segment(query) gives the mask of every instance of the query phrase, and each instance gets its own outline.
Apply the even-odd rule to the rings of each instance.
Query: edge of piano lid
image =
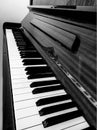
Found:
[[[49,5],[48,6],[38,5],[31,5],[33,6],[28,6],[28,8],[31,12],[31,10],[34,11],[35,11],[46,14],[58,17],[65,19],[68,19],[72,21],[76,21],[80,23],[84,26],[84,22],[85,23],[96,25],[96,15],[97,11],[96,10],[96,6],[74,6],[76,5],[70,6],[61,6],[63,7],[59,6]],[[85,25],[85,26],[89,27],[90,26]],[[95,25],[94,28],[95,30]]]
[[[65,89],[72,95],[79,105],[83,110],[87,119],[90,123],[91,124],[96,127],[96,115],[97,101],[94,99],[95,97],[89,90],[86,86],[88,87],[88,82],[92,81],[90,74],[93,75],[94,79],[93,83],[96,89],[95,83],[96,79],[95,72],[96,72],[95,68],[96,57],[95,52],[96,44],[95,40],[96,24],[96,12],[95,7],[76,7],[75,9],[59,8],[52,6],[42,6],[32,5],[34,6],[29,6],[29,13],[24,19],[22,22],[22,28],[24,32],[24,33],[28,38],[41,54],[48,64],[52,69],[56,75],[59,80],[61,81],[64,86],[68,85],[70,86]],[[80,40],[79,45],[76,52],[73,52],[71,48],[74,42],[71,42],[70,46],[66,45],[65,44],[63,48],[60,44],[61,34],[58,38],[55,34],[58,32],[62,31],[62,35],[65,34],[67,35],[67,29],[69,33],[73,32],[73,34],[77,35]],[[92,99],[87,98],[90,96],[91,98],[93,97],[95,103],[92,104],[87,101],[91,100]],[[92,62],[94,68],[90,69],[90,73],[88,69],[92,67],[90,64],[91,64]],[[93,48],[94,52],[94,56],[91,52]],[[93,63],[90,59],[90,57],[94,59]],[[52,31],[48,29],[51,27]],[[50,48],[54,48],[50,50],[50,54],[49,52]],[[68,72],[72,73],[71,74],[70,76]],[[93,87],[90,83],[89,86]],[[80,88],[81,92],[77,89]],[[58,55],[58,61],[56,60]],[[64,81],[65,77],[67,81]],[[69,83],[70,79],[72,82]],[[89,57],[89,54],[92,56]],[[85,52],[85,48],[87,48],[86,50]],[[49,58],[50,57],[50,55],[52,59]],[[85,90],[85,94],[84,92],[83,90]],[[68,71],[64,70],[67,69]],[[66,26],[66,31],[65,29]],[[44,39],[41,38],[43,37]],[[91,50],[90,48],[91,45]],[[64,65],[67,64],[66,66]],[[67,72],[67,77],[66,75]]]

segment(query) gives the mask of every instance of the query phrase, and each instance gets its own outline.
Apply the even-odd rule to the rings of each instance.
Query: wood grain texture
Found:
[[[65,19],[63,21],[61,18],[47,15],[42,13],[37,12],[33,11],[35,12],[30,11],[29,13],[22,22],[22,26],[24,27],[26,35],[35,46],[45,59],[48,63],[48,64],[52,69],[56,75],[57,78],[63,83],[65,88],[73,97],[78,103],[83,110],[89,122],[94,126],[96,125],[95,122],[95,108],[92,107],[92,105],[90,105],[82,95],[73,85],[57,67],[49,58],[42,49],[43,46],[47,48],[49,47],[54,48],[55,53],[58,57],[58,61],[62,64],[63,67],[75,77],[78,82],[80,82],[87,91],[92,97],[96,99],[96,45],[95,36],[96,38],[95,30],[91,29],[91,27],[89,28],[85,28],[84,26],[78,26],[78,24],[80,25],[80,23],[76,23],[75,21],[75,24],[70,21]],[[74,33],[75,35],[79,35],[80,41],[80,46],[77,52],[75,53],[60,45],[55,35],[53,35],[54,31],[53,31],[52,35],[55,36],[55,39],[54,39],[48,35],[47,34],[48,29],[51,29],[53,26],[57,28],[57,27],[64,30]],[[44,22],[45,27],[41,27],[46,28],[42,31],[38,26],[42,26],[40,25],[40,21]],[[41,20],[37,22],[37,26],[34,23],[36,19]],[[63,40],[65,44],[65,40],[64,37],[62,40]],[[60,35],[57,36],[60,37]]]
[[[31,24],[37,27],[44,32],[48,33],[46,34],[48,35],[54,39],[60,42],[62,46],[64,46],[69,49],[72,50],[73,47],[77,38],[77,36],[71,32],[71,33],[67,31],[65,31],[61,29],[56,26],[56,27],[52,25],[50,25],[50,24],[45,22],[38,19],[36,19],[34,18],[31,22]],[[78,42],[77,44],[79,44]]]
[[[92,6],[96,5],[96,0],[33,0],[33,4],[36,5],[72,5],[85,6]]]
[[[80,39],[80,46],[78,52],[75,54],[71,52],[71,51],[66,48],[61,46],[57,39],[57,36],[55,36],[55,39],[53,39],[47,35],[47,32],[46,32],[48,28],[45,27],[45,31],[43,32],[38,28],[34,26],[31,25],[30,22],[34,21],[30,18],[32,14],[30,13],[27,17],[27,23],[25,23],[26,28],[30,28],[29,29],[33,36],[34,37],[38,40],[38,42],[44,46],[47,46],[54,47],[55,51],[59,58],[59,60],[64,67],[71,73],[76,77],[79,82],[84,85],[86,90],[95,98],[96,98],[96,60],[95,62],[96,56],[96,51],[95,36],[95,32],[91,30],[75,26],[76,25],[71,25],[67,23],[64,22],[64,23],[58,20],[54,20],[51,18],[46,18],[41,16],[39,18],[41,17],[41,19],[46,21],[50,24],[51,22],[53,25],[57,25],[56,24],[60,27],[69,31],[71,31],[75,34],[79,35]],[[65,44],[66,42],[63,37],[62,41],[63,40]],[[33,15],[35,18],[36,16],[35,14],[35,16]],[[40,23],[39,25],[36,26],[40,26]]]
[[[82,95],[75,87],[57,67],[50,59],[49,56],[47,56],[43,50],[43,46],[47,48],[52,48],[53,46],[56,55],[58,56],[58,60],[67,71],[71,73],[76,79],[85,89],[92,97],[96,99],[96,38],[95,40],[96,34],[95,29],[92,29],[92,27],[86,27],[87,23],[80,24],[82,23],[75,21],[72,22],[71,19],[63,19],[54,15],[49,15],[45,13],[41,12],[38,12],[41,10],[38,11],[30,11],[29,13],[22,22],[22,25],[25,30],[25,32],[24,32],[26,35],[35,46],[45,59],[48,63],[48,64],[52,69],[56,75],[57,78],[63,83],[65,88],[74,98],[78,103],[83,110],[87,118],[92,125],[95,126],[95,108],[87,102],[85,97],[82,96]],[[74,53],[68,49],[62,46],[61,45],[57,38],[61,40],[65,43],[66,43],[65,39],[63,38],[68,37],[69,40],[73,38],[71,38],[66,35],[65,31],[70,33],[71,32],[74,34],[79,36],[80,40],[80,45],[78,51]],[[52,35],[55,37],[53,38],[47,34],[48,30],[50,30]],[[64,37],[61,39],[59,34],[58,33]],[[64,31],[63,32],[59,31],[60,30]],[[58,31],[57,28],[59,29]]]
[[[72,76],[76,76],[76,78],[79,78],[79,75],[82,73],[78,71],[79,67],[80,67],[79,64],[76,64],[80,61],[79,60],[77,57],[78,53],[75,57],[72,53],[72,57],[69,51],[65,50],[59,46],[57,42],[55,41],[54,41],[44,34],[36,28],[31,26],[30,25],[28,21],[26,21],[27,19],[32,20],[29,18],[27,18],[23,24],[23,26],[24,26],[26,30],[25,31],[26,36],[29,38],[33,45],[35,45],[35,46],[41,54],[45,60],[46,60],[48,64],[52,69],[54,73],[55,73],[57,78],[64,84],[65,90],[67,90],[73,97],[78,103],[81,107],[81,110],[82,108],[84,112],[87,117],[88,121],[92,123],[91,124],[95,126],[95,111],[93,107],[92,109],[92,106],[88,104],[84,96],[74,87],[74,86],[66,77],[57,67],[50,59],[45,53],[42,49],[40,45],[41,43],[43,46],[50,47],[48,46],[53,47],[54,47],[55,51],[55,53],[59,56],[59,60],[64,67],[74,75]],[[87,103],[87,106],[84,105],[86,105]],[[80,79],[79,80],[80,82]]]

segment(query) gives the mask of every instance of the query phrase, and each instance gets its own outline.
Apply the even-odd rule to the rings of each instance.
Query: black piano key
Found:
[[[16,34],[14,33],[15,40],[22,39],[23,41],[23,35],[22,37],[21,33]]]
[[[27,43],[22,39],[24,38],[16,38],[15,40],[19,43],[26,43],[24,45]]]
[[[19,39],[23,39],[23,38],[21,34],[22,33],[15,34],[14,32],[14,35],[16,40]]]
[[[33,45],[27,44],[29,45],[19,45],[18,48],[21,49],[28,50],[26,49],[30,50],[28,49],[35,50],[36,50],[34,46],[33,48]]]
[[[32,49],[32,47],[35,48],[33,45],[33,44],[29,43],[31,42],[29,41],[28,40],[25,36],[20,29],[13,29],[13,33],[17,44],[19,46],[26,46],[28,49],[29,44]]]
[[[19,46],[25,46],[26,44],[26,42],[22,41],[16,41],[18,47]]]
[[[25,51],[19,53],[22,55],[28,55],[26,54],[35,55],[40,55],[35,49],[34,51],[29,52]]]
[[[26,52],[35,52],[37,50],[33,50],[29,49],[30,50],[21,50],[19,51],[20,55],[22,51],[23,53]]]
[[[17,47],[28,47],[29,48],[30,47],[35,49],[35,47],[31,44],[28,42],[27,43],[24,41],[26,44],[24,45],[20,45]]]
[[[47,98],[39,99],[36,103],[37,106],[47,105],[48,104],[57,102],[71,99],[71,96],[68,94],[64,95],[61,95]]]
[[[32,49],[28,50],[23,50],[19,52],[21,56],[26,55],[26,54],[28,55],[32,54],[31,55],[34,53],[38,53],[37,52],[36,50],[30,50]],[[33,58],[33,57],[32,56],[32,58]]]
[[[92,126],[91,126],[89,127],[88,127],[84,129],[81,130],[95,130],[97,129]]]
[[[21,53],[19,54],[22,54],[30,52],[31,53],[32,51],[33,53],[38,51],[36,50],[23,50],[19,52]]]
[[[36,50],[36,49],[32,44],[28,43],[24,44],[26,45],[19,45],[18,48],[22,48],[27,49]],[[25,49],[25,51],[26,51],[26,50]]]
[[[18,41],[24,41],[23,37],[22,37],[18,35],[19,36],[15,36],[15,40]]]
[[[41,55],[37,52],[21,52],[21,54],[20,54],[22,58],[30,58],[28,57],[33,58],[41,57]]]
[[[22,55],[23,55],[26,54],[24,55],[28,54],[33,55],[31,54],[36,55],[40,53],[36,52],[36,50],[31,52],[28,52],[24,51],[19,53]]]
[[[19,42],[22,43],[22,42],[26,44],[26,43],[22,37],[21,38],[15,37],[15,39],[19,44]]]
[[[27,49],[27,51],[31,50],[35,50],[35,48],[31,47],[24,46],[20,46],[17,48],[21,51],[26,51]]]
[[[51,72],[53,71],[49,68],[51,67],[45,66],[37,66],[39,67],[35,66],[37,67],[29,67],[25,68],[25,71],[27,71],[26,74],[30,74],[33,75],[31,74],[42,73],[47,72]]]
[[[68,121],[68,120],[76,118],[82,116],[82,115],[81,111],[77,110],[79,111],[76,111],[64,114],[52,117],[48,118],[42,122],[42,123],[44,127],[44,128],[49,127],[53,125],[54,125],[64,122]]]
[[[48,107],[42,108],[39,112],[40,116],[42,116],[56,112],[68,109],[75,107],[77,105],[73,102],[68,102],[70,103],[65,103],[61,104]]]
[[[30,87],[36,87],[48,85],[59,84],[60,84],[59,80],[52,80],[48,81],[44,81],[34,82],[30,84]]]
[[[17,46],[27,46],[27,42],[22,38],[17,38],[17,36],[15,40],[17,44]]]
[[[23,65],[37,65],[46,64],[46,62],[42,59],[25,59],[21,62],[23,62]]]
[[[62,85],[58,85],[57,87],[56,85],[54,86],[47,87],[35,88],[32,92],[33,94],[37,94],[47,92],[58,90],[59,90],[63,89]]]
[[[50,72],[47,72],[43,73],[37,73],[31,74],[26,78],[30,79],[41,78],[51,77],[54,76],[54,73]]]

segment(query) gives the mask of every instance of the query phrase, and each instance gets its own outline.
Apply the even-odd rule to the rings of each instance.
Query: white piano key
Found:
[[[28,100],[33,98],[32,92],[29,92],[29,93],[18,95],[14,95],[14,102],[20,102],[18,101]]]
[[[35,103],[36,103],[37,100],[31,100],[30,105],[30,107],[25,106],[27,107],[20,109],[15,109],[15,111],[17,119],[20,118],[21,118],[33,115],[37,114],[39,110],[40,110],[45,107],[48,107],[60,104],[64,103],[71,102],[71,100],[61,101],[59,102],[46,105],[40,106],[37,107]],[[48,118],[49,117],[58,115],[70,112],[77,110],[79,110],[75,107],[73,108],[72,108],[65,110],[57,112],[53,114],[50,114],[44,117]]]
[[[32,126],[35,126],[42,123],[41,122],[39,115],[34,115],[36,116],[31,116],[30,118],[30,116],[27,118],[25,118],[17,120],[17,130],[21,130],[27,128],[28,126],[28,128]]]
[[[19,59],[19,54],[17,48],[14,37],[11,30],[10,29],[6,29],[6,35],[7,39],[8,47],[9,58],[11,59],[15,59],[15,57],[18,57]],[[10,60],[9,60],[10,62],[12,61]]]
[[[65,129],[69,127],[71,127],[80,123],[86,122],[85,121],[85,120],[82,116],[80,117],[69,120],[62,123],[57,124],[49,127],[48,128],[44,128],[41,124],[41,123],[43,120],[44,119],[41,120],[39,116],[40,115],[35,115],[37,116],[33,116],[26,118],[25,118],[18,120],[17,121],[18,130],[25,129],[26,128],[27,129],[28,127],[28,130],[32,130],[30,129],[35,130],[45,130],[43,129],[48,130],[60,130]]]
[[[23,68],[21,68],[17,70],[17,68],[13,68],[15,69],[11,68],[11,74],[13,75],[17,75],[22,74],[20,75],[26,74],[25,69]]]
[[[19,102],[17,102],[14,104],[16,109],[21,109],[32,106],[37,105],[34,103],[43,97],[37,97],[39,98],[26,100]],[[65,95],[64,92],[62,93],[56,93],[52,95],[48,95],[45,97],[43,98],[53,97],[51,96],[55,97],[53,96]]]
[[[24,78],[16,79],[18,78],[13,79],[12,77],[12,84],[16,84],[25,83],[30,83],[34,80],[33,79],[31,80],[32,79],[28,80],[26,77],[26,75]]]
[[[57,125],[54,126],[52,127],[52,126],[48,128],[44,128],[42,124],[33,127],[31,127],[25,130],[81,130],[89,127],[89,124],[87,122],[84,121],[84,122],[81,122],[77,124],[74,124],[73,126],[69,126],[69,128],[67,127],[67,128],[63,128],[64,127],[64,125],[61,126],[61,124],[60,124],[60,128],[59,127],[57,128]],[[63,123],[62,124],[63,124]]]
[[[23,64],[21,60],[12,61],[11,59],[10,66],[11,68],[18,67],[23,67]]]
[[[81,130],[89,127],[89,124],[87,122],[83,122],[81,123],[80,123],[76,125],[72,126],[68,128],[62,129],[65,130]]]
[[[61,90],[58,90],[50,92],[48,92],[37,94],[28,93],[20,95],[18,95],[14,96],[14,101],[16,102],[29,99],[34,98],[42,97],[46,97],[48,95],[52,95],[56,93],[57,95],[57,93],[61,93],[64,92],[65,94],[64,90],[65,89]]]
[[[17,80],[20,79],[18,80],[23,79],[27,79],[28,76],[25,74],[20,74],[18,75],[12,75],[12,79],[15,80]]]
[[[16,111],[22,109],[28,108],[34,106],[36,106],[36,102],[38,99],[39,98],[35,99],[32,99],[26,100],[19,102],[15,102],[14,105]]]
[[[14,85],[12,89],[14,90],[15,89],[28,88],[32,82],[31,83],[29,82],[25,82],[25,83],[13,84],[15,83],[11,84]]]
[[[34,106],[34,107],[25,108],[20,110],[16,110],[15,113],[17,120],[24,118],[27,118],[29,116],[33,116],[37,114],[38,116],[38,111],[37,107]]]
[[[12,67],[10,68],[17,68],[17,70],[21,68],[32,67],[40,67],[47,66],[47,64],[34,65],[33,64],[31,65],[22,65],[24,64],[20,61],[21,62],[18,62],[14,61],[16,62],[11,62],[10,66]]]
[[[32,92],[32,90],[28,85],[28,87],[20,89],[14,89],[13,91],[14,95],[18,95],[26,93]]]
[[[30,82],[26,83],[21,83],[15,84],[13,83],[14,86],[13,89],[20,89],[30,87],[30,84],[33,82],[29,83]],[[52,85],[46,85],[44,86],[38,86],[41,87],[50,86]],[[54,83],[52,86],[55,85]],[[33,88],[34,88],[34,87],[33,86]]]
[[[26,79],[22,79],[18,80],[20,79],[16,80],[13,80],[13,84],[16,83],[14,84],[19,83],[23,83],[27,82],[31,83],[41,81],[45,81],[56,80],[56,77],[46,77],[48,78],[43,78],[31,79],[27,80],[29,79],[24,80]]]
[[[17,89],[13,89],[13,91],[15,95],[18,94],[26,93],[34,89],[35,88],[37,87],[35,87],[31,88],[29,84],[28,87],[21,87],[21,86]],[[61,84],[52,84],[54,85],[50,85],[40,86],[36,88],[41,88],[42,86],[42,88],[45,87],[60,86],[59,85]],[[65,90],[64,89],[64,91],[65,91]]]
[[[38,112],[39,112],[39,110],[41,110],[42,108],[45,108],[46,106],[40,106],[40,107],[37,107],[37,106],[32,106],[33,107],[23,108],[23,109],[15,110],[15,114],[16,114],[17,119],[20,119],[20,118],[25,118],[29,116],[36,115],[36,114],[39,114]],[[39,117],[43,120],[53,116],[56,116],[61,114],[69,113],[69,112],[72,112],[78,110],[77,107],[69,108],[70,109],[62,110],[62,111],[58,111],[59,112],[52,113],[44,116]],[[61,104],[62,102],[59,102],[59,103],[53,103],[52,105],[54,106],[55,105]],[[64,103],[64,102],[63,102]]]

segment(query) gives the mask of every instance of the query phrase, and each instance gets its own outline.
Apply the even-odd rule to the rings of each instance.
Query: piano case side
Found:
[[[14,110],[13,106],[13,102],[11,82],[11,77],[10,73],[9,60],[8,53],[7,42],[6,38],[5,29],[8,28],[19,27],[20,25],[21,24],[11,23],[4,23],[3,28],[3,130],[14,130],[16,129],[15,126]]]

